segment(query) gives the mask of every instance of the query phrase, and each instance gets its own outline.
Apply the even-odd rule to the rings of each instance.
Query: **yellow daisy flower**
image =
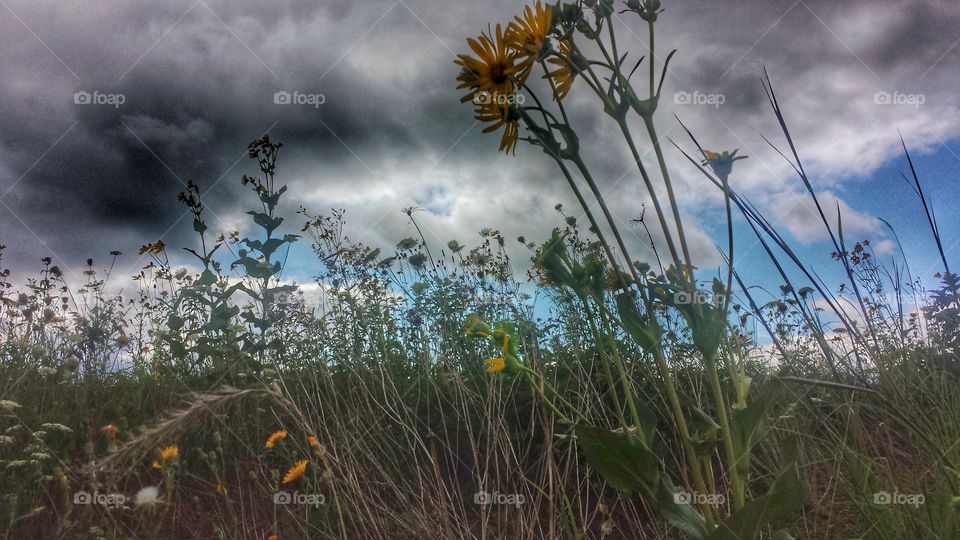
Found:
[[[277,443],[283,439],[287,437],[287,431],[283,430],[278,430],[271,434],[268,438],[265,443],[265,447],[269,449],[275,447]]]
[[[468,44],[477,56],[459,55],[455,63],[461,66],[461,72],[457,79],[460,83],[458,89],[468,89],[468,93],[461,98],[461,102],[472,101],[476,107],[475,118],[480,121],[493,124],[483,129],[486,134],[504,128],[500,149],[509,153],[514,151],[519,135],[519,113],[511,105],[516,102],[517,75],[519,68],[516,64],[517,54],[509,45],[502,27],[498,25],[493,35],[483,34],[477,39],[468,39]]]
[[[282,480],[282,484],[289,484],[302,477],[305,473],[309,461],[304,459],[296,462],[286,473]]]
[[[504,129],[499,148],[499,150],[508,153],[514,153],[519,137],[519,115],[511,109],[504,110],[503,107],[495,103],[488,103],[490,104],[478,105],[475,112],[475,119],[487,123],[493,122],[493,124],[483,129],[483,133],[489,133],[495,131],[501,127],[505,128]]]
[[[457,78],[460,83],[458,89],[468,88],[469,92],[462,98],[461,102],[472,101],[478,92],[486,92],[495,98],[502,96],[508,96],[513,94],[515,86],[514,76],[519,68],[515,65],[516,55],[511,49],[506,41],[502,27],[497,24],[495,36],[483,34],[477,39],[467,39],[468,44],[477,56],[476,58],[465,54],[458,55],[455,63],[463,68]]]
[[[508,25],[506,35],[511,46],[517,53],[520,60],[520,72],[517,77],[521,85],[530,73],[532,66],[542,58],[545,53],[544,48],[547,43],[547,36],[551,29],[552,11],[550,7],[544,8],[538,0],[533,9],[529,6],[525,7],[523,17],[515,17],[515,21]]]
[[[548,72],[543,76],[552,80],[556,88],[556,100],[562,100],[569,92],[576,75],[576,73],[571,64],[573,62],[574,52],[572,43],[568,40],[559,41],[560,57],[554,56],[548,59],[547,62],[552,65],[557,66],[557,69]]]

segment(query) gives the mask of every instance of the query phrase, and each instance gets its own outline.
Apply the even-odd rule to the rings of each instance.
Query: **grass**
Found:
[[[817,205],[844,280],[825,284],[762,213],[730,185],[737,153],[707,151],[688,130],[690,143],[672,145],[723,194],[728,226],[726,275],[704,282],[694,270],[667,164],[653,122],[662,85],[650,60],[645,90],[637,88],[611,26],[612,4],[600,1],[537,9],[486,39],[508,53],[459,59],[466,94],[481,118],[502,130],[501,149],[527,142],[550,156],[585,212],[585,228],[558,205],[557,227],[542,242],[506,239],[496,229],[483,229],[475,244],[428,245],[416,219],[417,208],[406,208],[413,238],[400,239],[392,253],[354,242],[345,234],[342,210],[319,216],[303,210],[301,229],[291,228],[277,210],[287,191],[277,177],[281,146],[264,135],[247,149],[261,174],[243,177],[258,238],[208,232],[200,188],[191,183],[179,199],[193,215],[192,267],[175,268],[160,240],[140,247],[151,262],[116,295],[117,276],[88,260],[84,286],[72,286],[48,258],[33,277],[0,271],[0,522],[7,538],[698,538],[954,538],[959,476],[960,396],[956,390],[959,281],[949,268],[937,223],[909,153],[910,178],[944,265],[939,289],[924,291],[904,260],[881,263],[867,240],[850,240],[818,201],[769,78],[764,88],[789,152],[783,152]],[[653,201],[653,234],[663,235],[666,251],[647,263],[633,259],[595,181],[563,104],[570,84],[597,97],[599,111],[622,136]],[[783,281],[778,297],[762,299],[735,270],[734,218],[747,222]],[[317,257],[317,295],[280,280],[288,249],[307,242]],[[625,3],[648,30],[653,58],[659,1]],[[508,252],[530,254],[529,274],[515,277]],[[655,164],[640,159],[638,125],[654,151]],[[484,67],[498,62],[514,76],[486,81]],[[550,301],[544,313],[533,310],[533,293]],[[538,85],[524,71],[539,68],[549,76]]]

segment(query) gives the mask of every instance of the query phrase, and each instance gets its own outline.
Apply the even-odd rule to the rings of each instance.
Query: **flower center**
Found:
[[[499,85],[504,83],[508,80],[505,74],[506,68],[502,63],[497,63],[492,65],[490,69],[490,78],[492,82]]]

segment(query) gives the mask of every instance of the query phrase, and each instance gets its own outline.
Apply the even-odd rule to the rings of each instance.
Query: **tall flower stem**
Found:
[[[614,403],[621,426],[626,433],[628,425],[623,413],[623,408],[620,402],[615,381],[610,368],[605,348],[601,343],[601,335],[593,319],[592,312],[586,298],[580,298],[584,308],[586,316],[597,345],[598,354],[601,359],[601,366],[608,383],[610,392]],[[640,426],[639,419],[635,406],[633,404],[631,394],[627,393],[626,398],[630,404],[631,411],[635,427]]]
[[[737,470],[736,458],[731,430],[724,397],[718,374],[715,355],[705,356],[705,365],[711,386],[716,412],[719,420],[725,452],[728,463],[728,472],[734,497],[734,507],[739,510],[744,504],[745,494],[744,483]]]

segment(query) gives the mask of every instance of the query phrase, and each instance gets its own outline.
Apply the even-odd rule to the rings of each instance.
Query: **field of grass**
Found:
[[[137,276],[113,275],[111,261],[88,261],[83,285],[74,284],[47,258],[32,277],[4,270],[0,245],[0,532],[7,538],[127,539],[488,538],[884,539],[960,537],[957,515],[960,504],[959,278],[950,271],[935,217],[911,162],[917,219],[930,225],[930,242],[942,256],[939,287],[925,291],[906,261],[881,264],[868,239],[850,239],[819,201],[795,148],[771,79],[763,83],[787,158],[818,208],[844,282],[824,283],[772,224],[728,183],[742,154],[703,149],[693,133],[675,149],[723,195],[729,229],[720,244],[727,263],[717,278],[696,271],[654,120],[662,87],[653,33],[661,2],[592,0],[552,7],[532,6],[507,27],[492,26],[457,59],[464,100],[500,139],[501,151],[543,151],[554,160],[557,179],[580,200],[584,224],[558,205],[557,228],[516,239],[485,228],[476,242],[429,244],[417,224],[417,208],[408,208],[411,238],[400,238],[391,252],[352,241],[345,232],[345,212],[280,216],[280,200],[296,196],[283,185],[281,146],[264,135],[247,149],[261,174],[242,178],[257,238],[208,230],[200,187],[191,183],[179,199],[192,212],[196,243],[173,248],[158,241],[139,248],[151,261]],[[653,262],[633,258],[596,182],[563,103],[570,91],[596,95],[601,118],[629,149],[653,203],[644,227],[666,247]],[[734,220],[747,224],[784,281],[772,302],[755,297],[749,270],[735,270]],[[651,33],[644,63],[618,49],[610,17],[622,9]],[[316,284],[301,288],[281,279],[287,251],[307,243],[316,255]],[[168,253],[184,247],[194,258],[191,267],[172,266]],[[527,275],[514,275],[508,254],[529,256]]]

